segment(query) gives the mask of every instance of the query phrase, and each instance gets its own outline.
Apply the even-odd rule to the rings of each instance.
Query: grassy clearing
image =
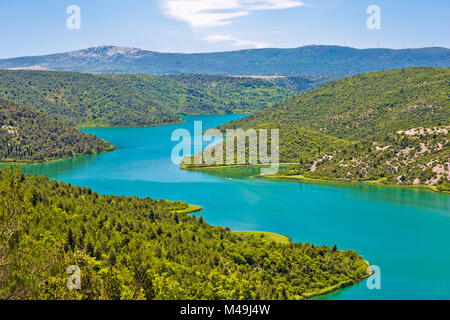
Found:
[[[274,242],[283,244],[287,244],[291,243],[291,239],[288,237],[284,235],[279,234],[270,232],[250,231],[234,231],[232,232],[245,240],[252,238],[260,239],[265,242]]]
[[[204,209],[203,208],[203,207],[197,205],[193,205],[189,204],[187,208],[178,210],[174,210],[171,212],[176,213],[177,213],[181,214],[186,213],[186,214],[198,212]]]

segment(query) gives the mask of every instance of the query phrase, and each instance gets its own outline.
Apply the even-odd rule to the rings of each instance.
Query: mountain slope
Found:
[[[88,154],[92,154],[106,151],[110,151],[115,148],[108,143],[94,136],[86,134],[59,122],[49,117],[34,110],[11,101],[0,98],[0,162],[29,162],[44,161]]]
[[[305,93],[278,105],[222,126],[221,129],[232,128],[249,128],[265,123],[276,123],[308,128],[341,138],[355,141],[368,137],[373,137],[400,130],[423,126],[447,125],[450,121],[449,95],[450,81],[450,69],[416,68],[410,68],[365,74],[332,82],[320,88]]]
[[[236,78],[226,77],[194,75],[166,76],[132,75],[97,75],[68,72],[28,71],[4,71],[0,72],[0,96],[32,107],[70,125],[81,126],[148,126],[175,123],[182,121],[177,114],[205,114],[254,112],[281,102],[290,97],[297,95],[298,91],[283,88],[259,79]]]
[[[126,86],[105,76],[75,73],[36,71],[0,71],[0,96],[34,108],[67,124],[75,126],[147,126],[180,122],[179,118],[172,112],[163,106],[143,95],[133,88]]]
[[[302,175],[309,178],[313,178],[337,180],[349,180],[370,181],[377,180],[382,183],[391,184],[419,185],[438,186],[439,191],[450,191],[450,136],[448,127],[415,128],[390,134],[376,141],[365,140],[316,158],[308,163],[304,163],[284,171],[280,175]]]
[[[310,161],[316,157],[317,153],[324,154],[345,148],[349,146],[354,145],[351,142],[327,135],[317,131],[288,125],[278,125],[265,123],[255,127],[256,135],[260,142],[259,130],[263,129],[267,129],[267,148],[270,154],[272,143],[272,139],[270,129],[279,128],[279,147],[278,149],[280,162],[284,164],[294,164],[296,163]],[[198,169],[208,167],[228,166],[225,153],[219,160],[219,163],[208,163],[208,154],[213,153],[218,150],[226,150],[226,142],[222,142],[198,154],[184,158],[181,164],[183,169]],[[236,147],[235,158],[236,165],[238,157],[243,158],[245,163],[249,163],[249,145],[247,140],[244,149],[240,150]],[[241,137],[240,133],[234,137],[236,146],[239,138],[243,139],[244,132]],[[258,161],[261,161],[258,155]]]
[[[23,175],[18,169],[0,169],[0,224],[8,226],[9,233],[0,234],[0,261],[4,266],[0,271],[0,299],[7,297],[35,299],[168,299],[213,299],[300,299],[352,284],[367,277],[368,264],[358,253],[350,250],[340,251],[333,247],[296,243],[283,244],[233,233],[227,228],[208,225],[203,219],[189,214],[176,212],[187,207],[186,203],[145,198],[99,195],[90,189],[49,180],[45,177]],[[67,267],[74,264],[81,269],[82,285],[80,290],[70,290],[66,289]]]
[[[447,190],[450,179],[450,153],[449,144],[450,136],[448,132],[450,121],[450,69],[410,68],[365,74],[333,82],[277,105],[219,127],[223,132],[227,129],[257,129],[263,127],[280,129],[280,163],[295,163],[299,164],[283,171],[278,175],[301,179],[306,178],[333,180],[360,181],[376,180],[391,184],[437,186],[441,190]],[[301,132],[315,132],[306,136]]]
[[[145,96],[167,106],[174,113],[183,115],[204,114],[247,113],[255,112],[286,100],[299,94],[298,90],[284,88],[263,80],[238,77],[216,76],[195,74],[185,74],[183,75],[153,76],[147,75],[110,75],[112,79],[119,81],[123,84],[133,88]]]
[[[390,49],[357,49],[348,47],[332,46],[308,46],[290,49],[260,49],[225,52],[192,54],[162,53],[130,48],[106,46],[76,51],[42,56],[13,58],[0,60],[0,69],[19,68],[42,69],[64,71],[74,71],[96,73],[135,73],[158,74],[192,73],[234,75],[349,75],[367,72],[419,66],[450,67],[450,50],[446,48],[429,48],[396,50]]]
[[[304,92],[315,89],[324,85],[334,80],[337,80],[345,77],[341,76],[275,76],[273,77],[265,77],[266,80],[279,86],[300,91],[300,92]]]

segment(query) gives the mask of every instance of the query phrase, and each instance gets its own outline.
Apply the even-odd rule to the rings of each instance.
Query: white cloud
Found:
[[[213,43],[222,42],[230,42],[233,46],[237,47],[256,48],[262,48],[267,47],[270,45],[266,43],[247,40],[240,39],[235,37],[231,35],[223,34],[212,34],[207,36],[202,40]]]
[[[166,14],[171,18],[188,23],[193,28],[204,28],[217,27],[231,24],[237,18],[250,15],[253,11],[268,10],[280,10],[303,6],[305,4],[297,0],[164,0],[164,9]]]

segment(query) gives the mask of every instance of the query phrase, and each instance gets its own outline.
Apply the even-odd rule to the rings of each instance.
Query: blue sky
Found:
[[[321,44],[344,45],[362,48],[374,47],[405,48],[436,46],[450,47],[450,24],[449,20],[450,0],[413,1],[399,0],[119,0],[22,0],[12,1],[0,0],[0,58],[61,52],[102,45],[112,45],[136,47],[149,50],[168,52],[200,52],[221,51],[265,47],[296,47],[309,44]],[[69,15],[66,11],[69,5],[77,5],[81,10],[81,29],[71,31],[65,26]],[[365,24],[369,16],[366,11],[370,5],[377,5],[381,11],[381,30],[369,30]]]

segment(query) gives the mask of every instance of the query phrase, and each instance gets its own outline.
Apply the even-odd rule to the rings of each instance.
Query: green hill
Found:
[[[275,242],[272,234],[269,239],[232,233],[228,228],[210,226],[203,219],[184,213],[174,213],[189,207],[186,203],[144,198],[100,195],[88,188],[76,187],[62,182],[50,181],[45,177],[23,175],[19,169],[0,169],[0,225],[9,227],[0,236],[0,299],[254,299],[300,299],[357,282],[367,276],[368,265],[358,253],[350,250],[340,251],[335,247],[315,246],[308,243]],[[72,265],[79,266],[81,274],[81,290],[70,290],[66,289],[67,268]]]
[[[86,74],[34,71],[0,71],[0,96],[34,108],[67,124],[74,126],[136,126],[155,125],[179,122],[180,120],[174,113],[146,97],[130,87],[125,86],[107,76],[102,76]]]
[[[183,121],[176,115],[231,113],[239,113],[254,112],[281,102],[287,98],[297,95],[298,91],[283,88],[262,80],[254,79],[196,75],[166,76],[126,75],[97,75],[66,72],[26,71],[4,71],[0,72],[0,96],[34,108],[67,124],[80,127],[87,126],[149,126],[176,123]]]
[[[386,184],[398,184],[416,186],[437,186],[437,190],[444,191],[450,191],[450,142],[449,126],[445,127],[417,128],[391,134],[375,141],[367,139],[333,152],[325,153],[309,162],[305,162],[299,165],[283,171],[279,174],[290,176],[300,175],[306,178],[334,180],[375,181]]]
[[[450,69],[412,68],[365,74],[333,82],[277,105],[219,127],[223,131],[230,128],[255,129],[264,127],[280,129],[280,163],[297,163],[298,165],[282,171],[279,175],[302,179],[307,178],[333,180],[358,181],[378,181],[384,183],[417,186],[436,186],[441,190],[447,190],[450,179],[450,156],[448,127],[450,123]],[[190,169],[194,166],[183,166]]]
[[[0,162],[37,162],[69,157],[110,151],[115,148],[108,143],[92,135],[86,134],[51,118],[34,110],[11,101],[0,98]]]
[[[281,164],[293,164],[301,162],[308,162],[314,160],[318,154],[324,154],[350,146],[352,143],[348,141],[324,134],[318,131],[288,125],[266,124],[262,124],[255,127],[256,132],[259,142],[259,130],[266,129],[268,133],[267,138],[268,153],[270,153],[272,143],[271,138],[270,129],[275,128],[279,128],[279,158]],[[204,161],[206,152],[215,154],[213,150],[221,149],[226,151],[226,141],[204,151],[200,161],[200,154],[198,154],[183,160],[182,169],[197,169],[209,167],[213,167],[227,166],[225,153],[221,159],[221,164],[209,164]],[[245,163],[249,162],[249,149],[248,140],[246,140],[245,150],[237,150],[237,140],[241,137],[238,135],[234,138],[236,151],[235,156],[235,163],[237,163],[237,157],[245,158]],[[239,152],[244,151],[244,153]]]
[[[279,86],[291,89],[297,90],[300,92],[304,92],[315,89],[322,86],[331,81],[340,79],[345,77],[343,76],[275,76],[273,77],[264,77],[265,80],[275,84]]]
[[[264,80],[239,77],[214,76],[195,74],[187,74],[185,75],[151,76],[145,75],[112,75],[112,79],[117,80],[128,87],[132,87],[143,95],[164,105],[174,113],[181,115],[206,114],[245,113],[252,113],[274,105],[299,94],[296,89],[287,89]]]
[[[430,126],[445,125],[450,123],[449,93],[450,83],[450,69],[416,68],[410,68],[365,74],[332,82],[322,87],[305,93],[285,102],[249,116],[222,126],[221,129],[232,128],[249,128],[257,126],[263,123],[274,123],[302,127],[318,131],[344,139],[353,140],[358,140],[368,137],[374,137],[400,130],[423,126]]]

